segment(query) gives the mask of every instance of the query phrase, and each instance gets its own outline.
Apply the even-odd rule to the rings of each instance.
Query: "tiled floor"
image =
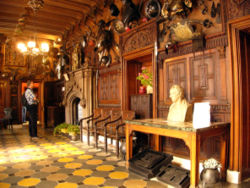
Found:
[[[14,125],[14,132],[7,130],[0,130],[0,188],[6,188],[11,187],[16,188],[20,187],[57,188],[67,188],[86,187],[90,188],[99,187],[140,188],[144,187],[153,188],[163,188],[168,186],[166,185],[154,180],[148,181],[133,173],[129,173],[125,166],[125,161],[116,158],[116,156],[112,153],[107,154],[100,149],[96,149],[88,146],[80,142],[71,142],[68,138],[62,137],[56,137],[52,135],[52,130],[39,129],[39,135],[41,138],[35,141],[31,141],[28,135],[28,130],[27,126]],[[228,187],[233,188],[244,187],[250,187],[250,184],[244,183],[240,186],[224,183],[218,183],[215,187]]]

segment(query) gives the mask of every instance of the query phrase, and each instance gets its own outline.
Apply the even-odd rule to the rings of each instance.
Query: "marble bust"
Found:
[[[192,107],[184,97],[184,93],[183,88],[178,85],[173,85],[170,90],[170,97],[172,101],[172,103],[169,109],[169,111],[167,119],[170,122],[179,122],[192,121]]]

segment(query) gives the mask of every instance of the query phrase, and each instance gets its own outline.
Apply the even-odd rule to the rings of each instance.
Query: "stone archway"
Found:
[[[89,68],[84,68],[86,69],[82,69],[69,73],[69,79],[65,84],[65,93],[64,97],[65,113],[65,119],[66,123],[70,123],[71,124],[75,123],[79,121],[79,117],[85,117],[89,116],[92,114],[94,105],[95,103],[95,90],[94,85],[95,81],[93,75],[93,70]],[[77,112],[76,108],[81,108],[80,116],[77,113],[77,116],[73,116],[74,111]]]
[[[73,92],[68,95],[66,104],[65,108],[66,122],[72,124],[78,124],[79,120],[80,120],[79,117],[82,117],[86,115],[85,113],[84,115],[84,106],[82,106],[84,99],[82,99],[79,95],[79,93]],[[79,112],[79,107],[80,109],[81,112]]]

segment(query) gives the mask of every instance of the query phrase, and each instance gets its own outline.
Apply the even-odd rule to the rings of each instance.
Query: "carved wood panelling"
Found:
[[[136,95],[131,95],[131,110],[135,112],[135,117],[139,119],[152,118],[152,95],[150,94],[138,94]]]
[[[14,42],[10,41],[11,42],[6,43],[5,48],[5,63],[4,61],[5,66],[22,67],[24,67],[26,63],[25,64],[25,59],[23,55],[19,52],[17,50],[16,46]]]
[[[168,54],[165,53],[164,49],[160,49],[158,56],[158,62],[162,62],[166,59],[168,59],[174,57],[180,56],[188,54],[193,53],[192,41],[188,41],[190,42],[186,42],[183,44],[178,45],[177,49],[174,50],[172,49],[169,50]],[[211,49],[216,48],[220,46],[224,47],[228,45],[228,42],[227,35],[223,34],[221,35],[208,37],[206,40],[206,44],[204,49]]]
[[[121,69],[120,64],[115,64],[117,65],[114,65],[109,68],[105,68],[100,70],[100,74],[98,82],[98,105],[101,106],[112,106],[120,105],[121,101],[121,76]]]
[[[164,63],[164,68],[163,72],[164,80],[164,92],[163,90],[164,96],[164,102],[169,104],[171,101],[169,97],[169,91],[172,85],[177,84],[183,87],[185,93],[187,93],[186,74],[187,70],[186,69],[186,59],[180,59],[182,60],[173,61],[168,63]]]
[[[204,100],[215,100],[217,99],[216,94],[217,93],[216,88],[216,71],[215,67],[216,65],[216,61],[215,54],[211,54],[207,55],[204,55],[193,58],[193,56],[190,60],[190,73],[191,81],[190,79],[191,89],[190,93],[191,97],[191,100],[195,101]]]
[[[230,73],[227,68],[228,64],[226,60],[224,48],[215,48],[217,49],[208,50],[201,53],[192,54],[188,54],[180,57],[168,58],[164,61],[158,62],[157,78],[158,82],[158,109],[157,117],[167,119],[169,108],[171,104],[169,97],[169,90],[172,84],[180,84],[184,89],[187,100],[191,103],[203,101],[209,101],[211,104],[211,121],[230,122],[230,101],[231,99],[230,94],[230,89],[226,83]],[[183,141],[177,139],[167,138],[162,138],[163,144],[163,151],[188,158],[189,154],[189,150]],[[218,154],[218,140],[214,139],[215,140],[208,139],[203,144],[201,151],[202,158],[210,157]]]
[[[226,0],[227,10],[228,20],[229,20],[241,17],[242,16],[249,15],[250,13],[250,1],[248,0]]]
[[[153,46],[156,40],[157,34],[157,29],[156,22],[152,21],[142,25],[134,29],[127,33],[122,34],[120,38],[121,49],[122,55],[133,52],[135,50],[141,49],[149,46]]]

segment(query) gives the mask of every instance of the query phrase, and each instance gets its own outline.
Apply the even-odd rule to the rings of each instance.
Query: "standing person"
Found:
[[[38,101],[33,91],[33,85],[34,85],[33,81],[29,81],[31,80],[27,81],[27,87],[28,87],[25,92],[25,96],[28,104],[27,109],[27,110],[29,113],[29,134],[32,140],[33,139],[37,139],[37,106]]]
[[[21,104],[22,102],[22,123],[25,123],[26,121],[26,117],[27,109],[26,105],[28,104],[25,104],[26,99],[24,98],[26,98],[24,93],[22,96]]]

